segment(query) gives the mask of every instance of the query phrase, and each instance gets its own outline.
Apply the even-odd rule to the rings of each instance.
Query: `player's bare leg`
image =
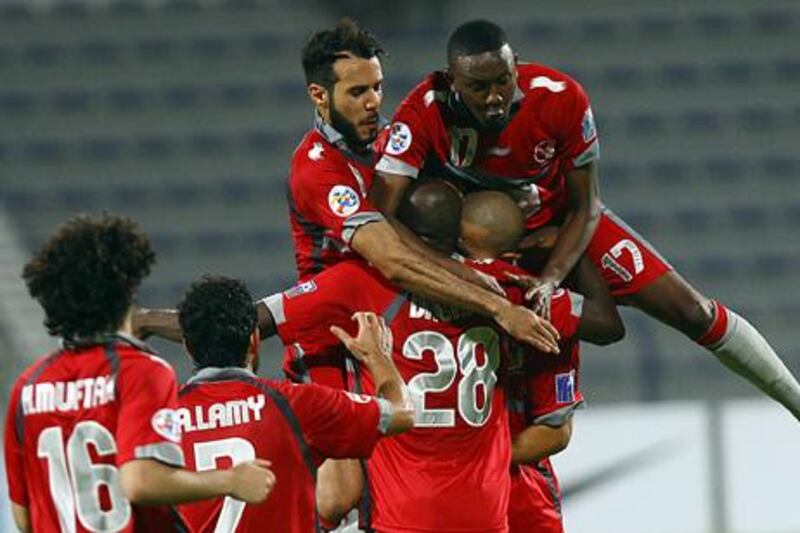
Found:
[[[618,298],[619,303],[636,307],[664,323],[676,329],[710,351],[727,367],[741,376],[786,407],[800,421],[800,385],[763,336],[746,320],[716,301],[707,298],[695,289],[676,272],[670,271],[635,293]]]

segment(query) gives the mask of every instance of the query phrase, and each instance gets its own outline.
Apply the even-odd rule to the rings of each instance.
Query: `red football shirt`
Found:
[[[342,259],[353,255],[349,247],[352,236],[361,225],[384,219],[382,214],[368,203],[367,197],[374,175],[375,154],[371,151],[363,156],[349,150],[340,133],[317,118],[314,129],[307,134],[296,149],[291,162],[288,197],[290,210],[290,222],[299,279],[303,281]]]
[[[566,205],[565,173],[577,166],[582,166],[599,157],[599,146],[593,117],[588,98],[579,84],[568,76],[554,69],[539,64],[521,64],[518,68],[518,86],[510,120],[500,132],[476,129],[474,120],[450,90],[450,85],[443,72],[434,72],[412,90],[397,109],[377,170],[415,178],[431,157],[441,164],[448,162],[457,167],[475,169],[496,177],[527,180],[528,228],[536,228],[560,216]]]
[[[318,353],[325,354],[340,342],[327,330],[331,324],[338,324],[354,334],[356,327],[350,316],[357,311],[373,311],[385,317],[393,332],[393,358],[416,404],[417,418],[415,428],[404,434],[380,441],[367,465],[372,511],[371,526],[382,532],[405,531],[505,531],[509,488],[510,439],[503,392],[496,384],[500,356],[500,335],[493,322],[398,292],[373,269],[362,262],[353,260],[340,263],[317,276],[302,288],[268,299],[267,303],[278,325],[279,334],[285,343],[297,347],[290,355],[290,365],[300,356],[307,365],[312,365]],[[369,391],[373,387],[365,372],[364,387]]]
[[[583,296],[561,289],[555,292],[551,301],[551,322],[560,334],[560,355],[542,354],[526,346],[517,345],[516,364],[518,368],[509,373],[508,399],[509,417],[512,438],[534,423],[559,427],[583,403],[583,397],[579,387],[579,341],[577,336],[582,310]],[[534,529],[543,533],[562,533],[560,492],[558,481],[549,459],[544,459],[535,464],[511,466],[511,488],[508,511],[510,533],[523,533]],[[475,268],[494,277],[504,287],[511,301],[522,303],[522,291],[514,285],[509,274],[526,275],[525,271],[502,261],[467,261]]]
[[[176,378],[173,369],[160,359],[147,351],[147,347],[131,338],[119,336],[99,345],[60,350],[36,362],[18,378],[12,390],[5,430],[5,458],[11,501],[29,509],[33,530],[38,532],[153,531],[170,525],[146,522],[140,517],[154,513],[152,509],[137,509],[124,498],[119,482],[119,466],[132,459],[155,459],[170,465],[182,466],[184,461],[180,445],[180,429],[174,417],[177,400]]]
[[[315,530],[316,518],[314,490],[317,466],[326,458],[364,458],[370,455],[389,418],[391,408],[385,400],[347,393],[316,385],[300,385],[257,378],[252,372],[239,368],[210,368],[199,371],[181,390],[177,418],[184,432],[183,447],[188,467],[199,471],[225,467],[254,458],[270,459],[278,481],[276,487],[265,502],[250,506],[232,498],[220,498],[179,506],[180,512],[195,532],[234,531],[254,531],[290,533],[305,533]]]

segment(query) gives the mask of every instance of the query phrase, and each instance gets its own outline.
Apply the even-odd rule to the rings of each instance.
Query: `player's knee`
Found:
[[[712,326],[714,319],[714,306],[713,301],[704,297],[700,297],[691,301],[681,307],[681,317],[683,325],[683,332],[691,338],[695,338],[704,334]]]

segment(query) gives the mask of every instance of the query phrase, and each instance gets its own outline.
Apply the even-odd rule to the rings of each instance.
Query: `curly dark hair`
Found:
[[[24,267],[22,275],[31,296],[39,301],[45,312],[46,318],[44,323],[51,335],[73,340],[113,333],[120,328],[133,302],[135,294],[142,280],[149,274],[156,257],[149,240],[132,218],[104,214],[97,218],[87,215],[75,216],[62,225]]]
[[[178,306],[180,324],[186,346],[192,357],[196,368],[213,367],[244,367],[251,336],[257,325],[257,311],[250,292],[242,281],[219,276],[207,275],[192,284]]]
[[[348,18],[342,18],[334,28],[320,31],[312,35],[304,47],[302,53],[302,62],[307,84],[316,83],[330,90],[337,80],[333,68],[335,62],[350,55],[365,59],[381,56],[385,51],[375,36],[367,30],[360,28],[356,22]]]

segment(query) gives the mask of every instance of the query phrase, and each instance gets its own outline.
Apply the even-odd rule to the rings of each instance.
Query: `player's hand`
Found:
[[[527,301],[531,302],[531,308],[536,314],[545,319],[550,320],[551,316],[551,304],[553,294],[557,288],[557,284],[553,281],[542,279],[536,279],[534,285],[527,290],[525,297]]]
[[[391,331],[386,324],[383,318],[372,312],[357,312],[352,317],[358,324],[359,328],[355,338],[351,336],[345,331],[337,326],[331,326],[330,330],[360,362],[369,365],[373,363],[382,361],[386,362],[391,361],[392,347],[393,340]]]
[[[276,485],[276,478],[273,472],[270,470],[271,462],[263,459],[255,459],[255,460],[244,462],[237,465],[232,469],[233,480],[231,492],[228,494],[232,497],[247,503],[258,503],[265,500]]]
[[[521,341],[525,342],[546,353],[559,354],[558,344],[559,334],[549,321],[538,316],[532,311],[521,306],[510,305],[502,308],[495,317],[496,322],[513,337]]]

